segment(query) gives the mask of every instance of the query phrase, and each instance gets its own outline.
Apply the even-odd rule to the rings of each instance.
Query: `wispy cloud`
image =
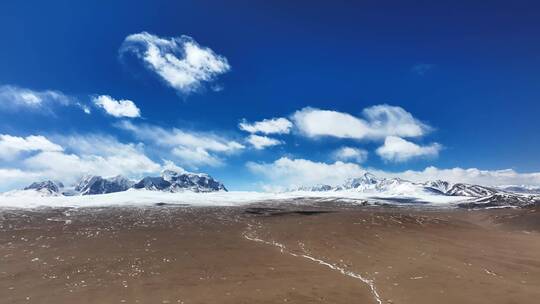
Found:
[[[107,95],[100,95],[92,98],[92,100],[96,106],[104,109],[106,113],[115,117],[127,117],[131,118],[140,117],[140,110],[133,101],[125,99],[117,100]]]
[[[242,144],[227,137],[208,132],[200,132],[183,130],[176,128],[167,129],[160,127],[146,124],[136,125],[128,121],[123,121],[116,125],[120,128],[131,132],[137,138],[143,141],[149,142],[159,146],[169,148],[171,152],[183,165],[193,167],[200,165],[216,166],[222,164],[221,156],[238,152],[246,147]]]
[[[48,172],[48,175],[61,180],[77,178],[82,174],[95,174],[107,176],[111,176],[120,174],[130,176],[134,176],[149,172],[155,172],[160,170],[160,165],[150,159],[144,152],[142,145],[131,143],[122,143],[112,137],[99,135],[79,135],[75,136],[59,136],[56,141],[63,145],[65,152],[41,152],[24,160],[24,165],[28,168]]]
[[[33,152],[37,151],[56,152],[63,151],[62,147],[52,142],[44,136],[40,136],[32,135],[26,137],[22,137],[14,136],[6,134],[0,134],[0,159],[6,160],[10,160],[15,158],[24,152]]]
[[[210,48],[201,46],[191,37],[183,35],[179,37],[164,38],[145,32],[128,35],[121,46],[120,53],[122,55],[127,52],[133,53],[146,64],[147,68],[159,75],[168,85],[181,93],[186,94],[192,93],[200,89],[203,83],[213,81],[217,76],[225,73],[230,70],[230,66],[226,58],[217,54]]]
[[[420,63],[412,66],[411,71],[413,73],[420,76],[423,76],[435,68],[435,64]]]
[[[90,109],[73,97],[56,90],[47,90],[39,91],[11,85],[2,85],[0,88],[0,109],[11,111],[19,110],[23,109],[28,110],[32,110],[38,113],[50,114],[54,113],[53,106],[74,106],[78,107],[86,113],[90,114]]]
[[[12,159],[9,163],[0,163],[0,180],[4,181],[0,187],[4,190],[15,185],[19,187],[28,182],[45,179],[54,179],[69,183],[73,183],[84,174],[92,174],[106,176],[123,175],[136,178],[146,173],[156,173],[163,167],[149,158],[145,153],[142,145],[131,143],[122,143],[110,136],[87,134],[70,136],[55,135],[50,137],[45,137],[41,135],[33,135],[25,137],[17,137],[3,134],[0,151]],[[19,150],[13,150],[13,143],[19,143]]]
[[[437,157],[442,147],[439,143],[432,143],[428,145],[422,146],[395,136],[388,136],[381,147],[377,148],[376,152],[384,161],[400,162],[404,162],[414,158],[425,157]]]

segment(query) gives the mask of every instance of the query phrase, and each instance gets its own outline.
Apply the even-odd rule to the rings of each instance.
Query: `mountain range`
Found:
[[[323,192],[332,196],[346,198],[360,193],[367,198],[393,198],[398,197],[403,200],[419,201],[426,197],[441,197],[446,196],[463,197],[463,201],[459,200],[459,206],[467,208],[484,207],[512,206],[523,207],[540,203],[540,188],[524,186],[512,186],[490,187],[479,185],[463,183],[454,183],[438,180],[419,183],[397,178],[380,178],[368,172],[359,177],[347,179],[343,184],[335,186],[323,184],[312,186],[303,186],[292,189],[286,192],[298,192],[302,195],[315,196]],[[50,180],[33,183],[22,190],[17,190],[8,195],[29,194],[39,196],[58,196],[93,195],[120,192],[132,189],[143,189],[147,190],[173,193],[182,192],[206,192],[227,191],[224,185],[207,174],[168,169],[161,172],[161,176],[147,176],[138,181],[132,181],[122,176],[118,176],[106,178],[94,175],[83,176],[74,186],[66,187],[60,182]]]
[[[472,207],[481,206],[485,207],[508,206],[518,206],[520,207],[532,205],[540,202],[540,188],[529,187],[525,186],[514,186],[492,187],[463,183],[452,183],[440,180],[417,183],[397,178],[380,178],[370,173],[366,173],[359,177],[346,180],[342,185],[332,186],[324,184],[320,184],[313,186],[303,186],[291,189],[289,191],[323,192],[334,191],[337,193],[350,191],[366,193],[375,196],[383,194],[385,195],[409,197],[420,197],[427,194],[432,195],[457,196],[470,198],[459,205],[462,207]]]
[[[40,182],[35,182],[23,189],[24,192],[32,191],[39,196],[64,196],[104,194],[125,191],[132,188],[169,192],[184,192],[182,191],[201,192],[228,191],[224,185],[207,174],[173,170],[168,169],[163,171],[160,176],[148,176],[143,178],[139,181],[133,181],[121,175],[107,178],[95,175],[84,175],[73,187],[65,187],[62,182],[48,180]]]

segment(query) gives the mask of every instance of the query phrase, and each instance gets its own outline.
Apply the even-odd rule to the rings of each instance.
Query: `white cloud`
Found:
[[[401,107],[385,105],[377,105],[364,109],[363,114],[363,118],[357,117],[347,113],[329,110],[324,110],[308,107],[301,109],[293,114],[292,118],[300,132],[302,134],[308,137],[331,136],[340,138],[363,139],[381,139],[387,136],[414,137],[419,137],[424,135],[430,131],[431,127],[419,121]]]
[[[0,191],[12,190],[15,188],[27,185],[35,181],[43,179],[43,175],[42,172],[37,172],[25,171],[20,169],[14,168],[0,168],[0,180],[2,181],[0,184]]]
[[[27,182],[47,179],[59,180],[69,184],[74,182],[84,174],[92,174],[105,176],[124,175],[130,177],[138,178],[147,173],[155,173],[160,171],[161,165],[151,160],[145,153],[142,144],[122,143],[111,137],[98,135],[79,135],[75,136],[55,136],[54,142],[40,135],[40,148],[37,153],[23,157],[15,162],[11,162],[9,166],[16,166],[16,168],[0,168],[0,180],[9,181],[0,186],[3,190],[12,185],[23,186]]]
[[[492,186],[501,185],[533,185],[540,186],[540,172],[524,173],[519,173],[512,169],[490,170],[483,170],[476,168],[455,168],[443,169],[431,166],[419,171],[409,170],[401,172],[389,172],[377,170],[372,170],[373,173],[382,176],[391,177],[398,177],[417,182],[422,182],[430,180],[443,180],[455,183],[468,183]]]
[[[144,61],[148,68],[159,75],[168,85],[180,92],[185,94],[194,92],[200,88],[203,82],[212,82],[218,75],[226,73],[230,70],[230,66],[226,58],[217,54],[209,48],[200,46],[197,42],[190,37],[183,35],[179,37],[163,38],[151,34],[146,32],[133,34],[126,37],[120,50],[121,54],[128,52],[132,52],[139,58]]]
[[[259,150],[264,149],[267,147],[269,147],[283,144],[283,142],[279,140],[265,136],[258,136],[260,135],[251,134],[247,139],[247,140],[254,148]]]
[[[425,146],[421,146],[396,136],[388,136],[385,140],[383,146],[379,147],[376,152],[380,157],[386,161],[399,162],[403,162],[409,160],[413,158],[424,157],[437,157],[442,147],[439,143],[433,143]]]
[[[58,152],[42,152],[35,155],[24,160],[23,164],[32,171],[41,171],[44,177],[70,182],[74,181],[83,174],[92,174],[106,176],[122,175],[131,176],[139,176],[143,173],[156,172],[160,170],[160,165],[150,160],[147,156],[136,150],[132,147],[126,146],[126,150],[122,150],[122,154],[101,156],[93,154],[85,154],[81,155]]]
[[[102,95],[91,98],[96,106],[103,108],[107,113],[115,117],[128,117],[132,118],[136,117],[140,117],[140,109],[136,106],[134,102],[130,100],[117,100],[107,95]]]
[[[359,176],[363,174],[365,170],[355,163],[346,163],[339,161],[333,163],[315,162],[303,159],[291,159],[287,157],[283,157],[271,163],[262,163],[248,162],[247,167],[252,172],[263,176],[275,187],[279,187],[286,188],[305,185],[312,185],[321,183],[335,185],[342,183],[348,178]]]
[[[482,170],[475,168],[464,169],[460,168],[440,169],[432,166],[420,171],[409,170],[400,172],[392,172],[371,168],[364,168],[355,163],[350,163],[338,161],[333,163],[316,162],[304,159],[292,159],[283,157],[271,163],[262,163],[248,162],[246,165],[251,172],[262,177],[263,189],[286,189],[296,186],[321,184],[337,185],[342,184],[347,178],[358,177],[368,171],[378,176],[390,178],[397,177],[416,182],[423,182],[431,180],[444,180],[455,183],[460,182],[492,186],[501,185],[533,185],[540,186],[540,172],[526,173],[520,173],[510,169],[500,170]]]
[[[135,125],[129,121],[124,121],[116,125],[119,127],[132,133],[141,140],[151,142],[159,146],[170,148],[172,153],[180,160],[183,165],[195,167],[202,164],[214,166],[222,164],[221,158],[216,154],[231,154],[239,151],[245,148],[245,146],[229,138],[206,132],[200,132],[188,131],[175,128],[167,129],[150,125]]]
[[[383,104],[369,107],[363,110],[363,115],[366,118],[370,125],[371,137],[378,138],[383,138],[387,136],[412,137],[420,137],[431,131],[431,127],[414,118],[412,114],[400,107]]]
[[[119,174],[129,176],[138,176],[144,173],[155,172],[160,171],[160,166],[145,155],[142,144],[122,143],[112,137],[99,135],[78,135],[76,136],[58,136],[56,140],[64,146],[64,152],[41,152],[34,156],[27,158],[23,162],[26,167],[35,170],[49,172],[49,176],[62,180],[68,180],[76,178],[83,174],[93,174],[107,176],[111,176]]]
[[[274,118],[270,119],[265,119],[261,121],[250,123],[244,120],[239,124],[239,128],[244,131],[251,133],[276,134],[288,134],[293,125],[288,119],[284,118]]]
[[[350,147],[342,147],[335,151],[334,150],[333,156],[335,159],[345,161],[350,160],[354,161],[358,163],[362,163],[366,161],[368,157],[368,151],[362,149]]]
[[[294,113],[292,117],[297,127],[303,135],[309,137],[328,136],[332,136],[340,138],[350,138],[361,139],[367,137],[369,133],[369,126],[367,122],[349,114],[335,111],[323,110],[307,107]]]
[[[85,113],[90,114],[88,107],[80,103],[76,98],[66,95],[60,91],[52,90],[48,90],[38,91],[11,85],[2,85],[0,88],[0,108],[7,110],[15,110],[23,108],[25,109],[36,110],[37,113],[42,113],[49,114],[53,113],[51,106],[53,105],[70,106],[70,105],[80,107]]]
[[[25,137],[21,137],[13,136],[6,134],[0,134],[0,159],[9,160],[16,158],[19,154],[23,152],[38,151],[61,151],[64,149],[62,147],[48,140],[46,137],[33,135]]]

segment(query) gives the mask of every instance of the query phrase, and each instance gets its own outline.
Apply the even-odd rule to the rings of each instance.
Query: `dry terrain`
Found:
[[[161,206],[138,208],[99,208],[19,210],[0,210],[0,303],[413,303],[538,303],[540,295],[540,213],[537,209],[456,210],[354,206],[296,202],[270,205],[260,204],[248,207],[195,208],[185,206]]]

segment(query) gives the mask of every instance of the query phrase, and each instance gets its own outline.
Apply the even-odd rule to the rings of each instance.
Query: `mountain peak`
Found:
[[[343,186],[344,189],[356,189],[360,188],[362,189],[373,186],[380,182],[380,179],[374,175],[368,172],[366,172],[360,177],[354,178],[350,178],[346,180]]]
[[[197,192],[227,191],[224,185],[207,174],[201,173],[194,173],[188,172],[180,168],[169,168],[162,171],[160,177],[146,177],[134,185],[133,188],[139,189],[156,190],[160,190],[174,192],[190,191]]]
[[[102,194],[109,193],[124,191],[130,188],[133,184],[133,182],[123,176],[120,175],[108,178],[104,178],[100,176],[94,175],[84,175],[81,179],[75,186],[75,191],[79,192],[82,195]]]
[[[57,182],[49,180],[39,182],[35,182],[24,188],[24,190],[35,190],[50,195],[52,194],[55,195],[60,193],[60,189],[64,187],[64,186],[61,182]]]

